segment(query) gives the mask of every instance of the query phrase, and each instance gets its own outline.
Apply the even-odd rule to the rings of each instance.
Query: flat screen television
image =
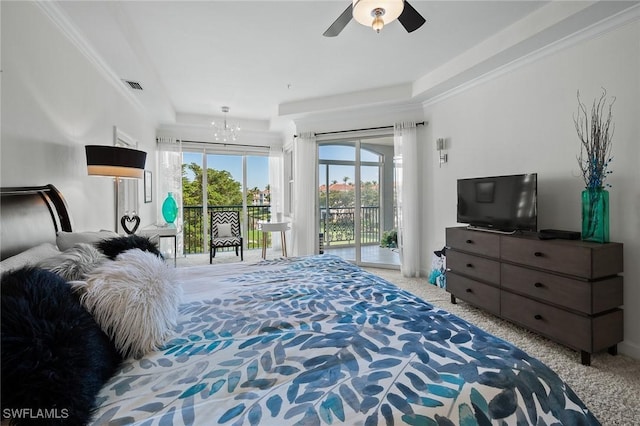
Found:
[[[467,224],[474,228],[504,232],[527,231],[537,231],[537,173],[458,179],[457,184],[457,222]]]

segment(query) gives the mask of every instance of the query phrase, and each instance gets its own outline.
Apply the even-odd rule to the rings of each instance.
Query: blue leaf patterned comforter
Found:
[[[514,346],[479,329],[372,274],[330,255],[322,255],[266,261],[253,265],[223,265],[180,269],[179,273],[188,298],[183,304],[175,336],[162,348],[139,360],[129,360],[101,391],[93,424],[186,425],[479,425],[587,425],[600,424],[569,387],[551,369]]]

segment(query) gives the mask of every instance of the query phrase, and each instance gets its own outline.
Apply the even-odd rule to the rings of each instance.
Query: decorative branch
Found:
[[[603,93],[598,101],[594,100],[591,110],[590,121],[586,105],[581,102],[579,91],[577,92],[578,108],[577,114],[573,117],[576,130],[581,143],[581,151],[577,158],[587,189],[603,188],[605,179],[612,171],[607,168],[612,159],[610,156],[613,136],[615,127],[612,121],[612,107],[615,102],[615,96],[608,106],[605,118],[605,109],[607,105],[606,91],[603,87]]]

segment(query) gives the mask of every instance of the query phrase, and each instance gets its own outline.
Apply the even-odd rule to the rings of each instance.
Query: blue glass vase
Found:
[[[608,191],[600,188],[585,189],[582,193],[582,240],[603,243],[609,242],[609,195]]]
[[[177,203],[173,196],[172,192],[169,192],[167,196],[162,205],[162,213],[164,220],[168,223],[172,223],[176,220],[178,212],[178,208]]]

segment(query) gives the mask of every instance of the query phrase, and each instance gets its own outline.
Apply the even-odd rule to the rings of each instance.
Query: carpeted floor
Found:
[[[450,304],[450,295],[444,290],[429,284],[425,278],[403,278],[398,270],[371,268],[363,268],[424,299],[437,307],[442,308],[515,345],[542,361],[556,371],[569,385],[605,426],[614,425],[632,426],[640,425],[640,361],[623,355],[611,356],[606,351],[592,355],[591,366],[582,366],[579,353],[471,306],[462,301],[455,304]],[[208,254],[178,257],[178,267],[209,264]],[[217,255],[213,263],[231,263],[241,261],[233,252],[222,252]],[[261,260],[261,250],[251,250],[244,253],[244,261],[251,263]],[[267,254],[268,259],[277,258],[279,254],[270,250]]]
[[[545,363],[557,372],[586,404],[603,425],[640,425],[640,361],[623,355],[611,356],[606,351],[592,355],[591,366],[582,366],[579,353],[473,307],[461,301],[456,304],[450,304],[450,295],[444,290],[429,284],[425,278],[410,278],[402,277],[399,271],[373,268],[363,268],[421,297],[435,306],[446,310],[495,335],[517,346]]]

